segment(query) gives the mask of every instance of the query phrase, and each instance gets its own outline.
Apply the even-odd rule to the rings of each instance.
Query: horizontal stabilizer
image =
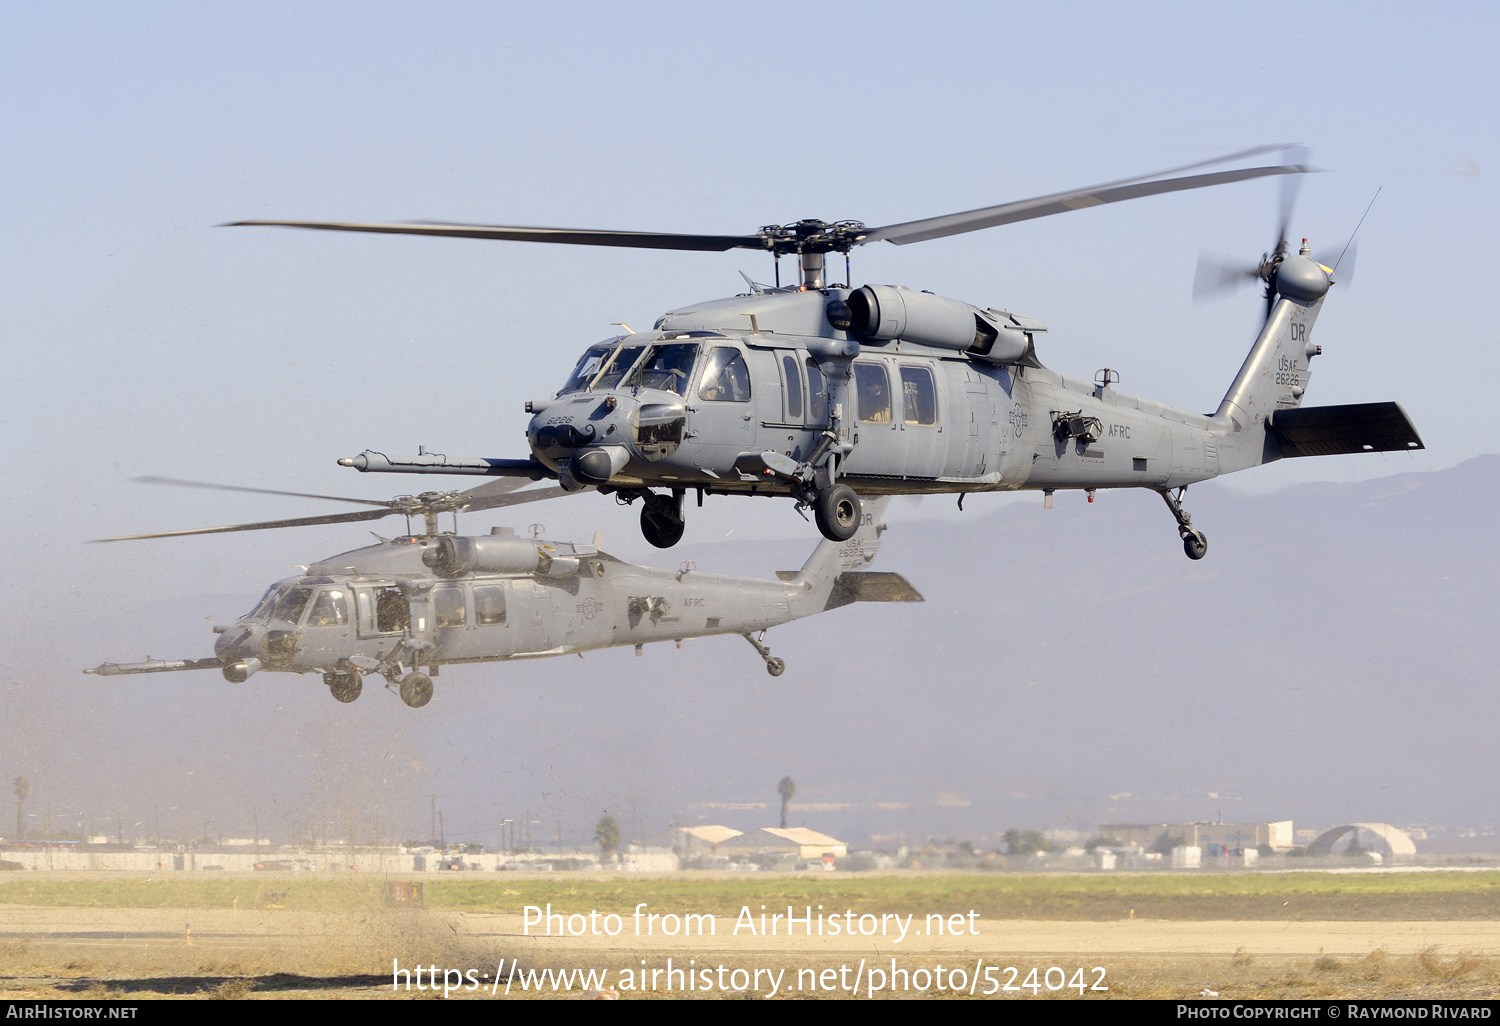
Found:
[[[923,602],[923,597],[897,572],[847,571],[840,574],[836,579],[826,607],[830,609],[856,602]]]
[[[1423,449],[1424,445],[1405,412],[1396,401],[1319,407],[1281,409],[1274,413],[1268,426],[1280,445],[1283,458],[1370,452],[1403,451]]]

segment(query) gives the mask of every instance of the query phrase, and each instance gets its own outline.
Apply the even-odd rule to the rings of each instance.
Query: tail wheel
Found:
[[[403,702],[412,708],[421,708],[430,702],[433,694],[433,686],[430,676],[420,672],[412,672],[402,679],[399,686],[400,696]]]
[[[332,696],[341,703],[351,703],[358,699],[362,692],[362,681],[358,673],[331,672],[326,674],[324,678]]]
[[[1200,531],[1194,530],[1184,535],[1184,549],[1186,554],[1190,559],[1197,560],[1204,558],[1207,550],[1206,536]]]
[[[859,528],[862,517],[862,506],[858,495],[848,485],[835,485],[819,493],[814,502],[815,520],[820,531],[828,540],[843,541],[852,537]]]

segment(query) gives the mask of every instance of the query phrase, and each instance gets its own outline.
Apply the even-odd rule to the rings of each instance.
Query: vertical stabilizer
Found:
[[[1309,340],[1324,297],[1305,304],[1283,296],[1278,298],[1266,323],[1213,418],[1215,431],[1224,437],[1219,447],[1220,473],[1243,469],[1266,461],[1266,421],[1276,410],[1299,408],[1310,378],[1310,359],[1321,350]]]
[[[859,601],[922,601],[922,597],[898,574],[872,573],[869,569],[881,545],[880,536],[886,527],[881,521],[890,497],[880,497],[863,501],[863,523],[853,537],[841,542],[822,540],[801,570],[795,573],[779,573],[792,591],[794,618]]]

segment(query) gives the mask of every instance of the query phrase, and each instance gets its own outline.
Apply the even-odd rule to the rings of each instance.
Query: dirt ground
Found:
[[[628,913],[616,925],[618,935],[540,936],[518,914],[442,909],[88,908],[0,903],[0,999],[216,997],[293,998],[443,998],[455,999],[580,998],[605,987],[628,997],[989,997],[993,999],[1186,998],[1212,992],[1222,998],[1494,998],[1500,995],[1500,920],[1445,917],[1439,905],[1425,909],[1432,918],[1372,918],[1368,894],[1349,896],[1324,895],[1316,919],[1214,916],[1216,903],[1200,896],[1192,916],[1115,915],[1111,919],[975,918],[955,934],[925,935],[919,914],[901,939],[891,927],[885,936],[759,936],[721,915],[710,936],[634,936]],[[1239,898],[1222,903],[1232,912],[1244,906]]]

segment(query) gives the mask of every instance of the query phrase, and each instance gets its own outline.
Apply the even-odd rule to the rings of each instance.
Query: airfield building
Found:
[[[1099,836],[1109,843],[1166,851],[1178,846],[1195,847],[1205,850],[1212,848],[1242,849],[1266,846],[1276,852],[1289,851],[1294,845],[1292,820],[1266,823],[1208,823],[1104,824],[1099,827]]]

